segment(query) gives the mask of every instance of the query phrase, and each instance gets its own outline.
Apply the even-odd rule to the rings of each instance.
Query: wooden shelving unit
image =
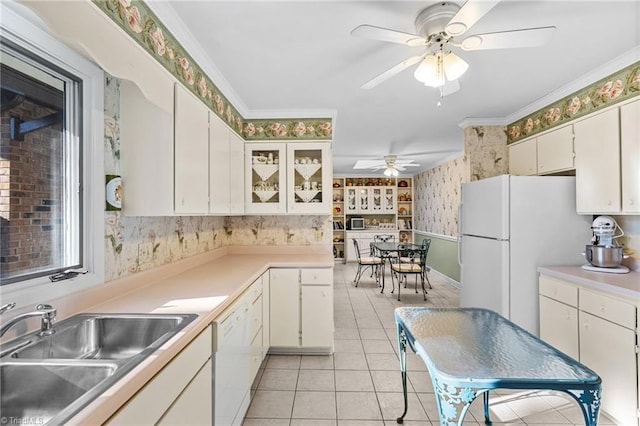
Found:
[[[347,250],[346,231],[348,224],[348,219],[353,216],[364,216],[368,231],[398,231],[400,241],[413,242],[413,202],[414,198],[413,187],[413,179],[409,177],[388,178],[368,177],[333,177],[333,237],[334,257],[338,261],[344,261]],[[372,194],[367,202],[362,202],[363,194]],[[357,194],[357,201],[349,200],[349,194]],[[377,209],[378,195],[380,195],[382,202],[381,207]],[[390,197],[393,205],[388,207]],[[357,206],[353,207],[354,201]]]

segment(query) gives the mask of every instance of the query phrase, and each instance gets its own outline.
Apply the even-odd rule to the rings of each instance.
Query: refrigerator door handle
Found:
[[[461,252],[462,238],[461,229],[462,231],[462,215],[461,217],[463,203],[461,201],[458,208],[458,235],[457,239],[458,241],[457,252],[458,264],[462,266],[462,256]]]

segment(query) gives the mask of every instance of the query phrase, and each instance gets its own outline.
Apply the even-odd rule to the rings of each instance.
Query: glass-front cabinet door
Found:
[[[358,207],[358,213],[370,213],[374,212],[373,207],[373,196],[372,187],[368,187],[360,186],[358,189],[358,195],[357,199]]]
[[[310,143],[300,142],[287,144],[287,176],[288,180],[287,197],[287,209],[289,213],[298,214],[331,214],[332,172],[329,143]]]
[[[245,191],[245,213],[262,213],[269,214],[286,213],[286,199],[284,189],[286,182],[286,143],[245,143],[245,181],[248,186]]]
[[[396,213],[396,188],[387,186],[385,187],[380,187],[383,193],[382,198],[382,209],[384,213]]]
[[[384,211],[383,206],[383,191],[382,187],[370,187],[371,197],[371,205],[373,213],[380,213]]]
[[[358,204],[359,188],[354,186],[350,186],[345,188],[345,208],[346,214],[353,214],[358,213]]]

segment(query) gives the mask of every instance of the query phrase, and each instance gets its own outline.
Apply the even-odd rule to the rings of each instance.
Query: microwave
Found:
[[[365,228],[365,219],[362,217],[354,217],[350,219],[350,229],[353,230],[364,230]]]

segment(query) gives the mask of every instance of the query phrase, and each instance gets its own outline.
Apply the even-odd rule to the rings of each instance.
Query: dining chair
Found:
[[[353,241],[357,259],[358,267],[354,281],[357,287],[360,279],[367,268],[370,267],[372,268],[372,275],[375,275],[376,283],[378,282],[379,278],[378,273],[379,267],[382,263],[382,259],[378,257],[372,256],[362,256],[358,242],[358,240],[354,238]]]
[[[415,275],[415,289],[417,294],[417,283],[418,277],[420,277],[424,300],[426,301],[427,292],[424,285],[425,275],[423,265],[426,265],[426,250],[421,246],[417,246],[410,244],[405,245],[401,244],[397,248],[403,255],[397,257],[391,266],[392,289],[391,294],[395,292],[395,281],[394,276],[397,277],[398,285],[398,296],[397,300],[400,301],[401,278],[407,279],[407,275]]]
[[[431,239],[423,239],[421,245],[421,246],[425,252],[424,255],[424,261],[422,264],[422,268],[424,277],[430,289],[433,288],[430,282],[427,274],[431,269],[426,263],[426,259],[428,254],[431,242]],[[401,261],[405,263],[410,263],[410,259],[405,256],[401,256]],[[406,281],[405,283],[405,289],[406,287]],[[416,290],[417,293],[417,287]]]

